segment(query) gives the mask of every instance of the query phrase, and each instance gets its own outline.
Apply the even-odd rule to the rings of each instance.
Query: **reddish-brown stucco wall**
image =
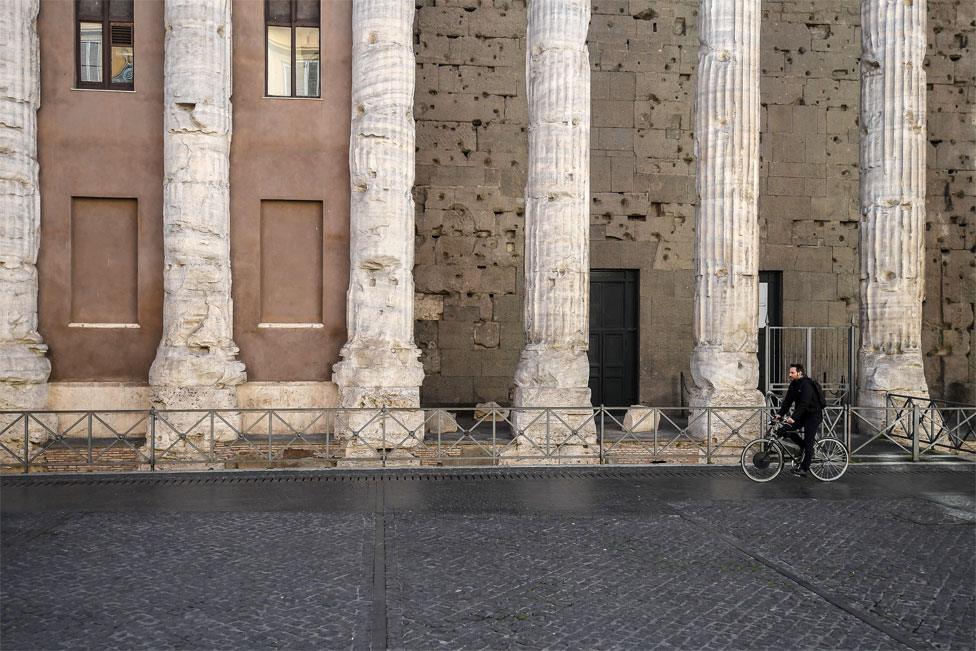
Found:
[[[41,105],[38,115],[38,148],[41,200],[41,241],[39,259],[39,329],[50,348],[53,381],[146,381],[160,336],[162,319],[162,122],[163,2],[136,0],[135,5],[135,92],[74,90],[75,78],[74,2],[64,1],[42,2],[38,21],[41,55]],[[96,329],[70,328],[72,286],[71,197],[133,198],[138,200],[137,305],[139,329]],[[101,283],[113,283],[111,278],[93,277],[83,271],[72,281],[90,293]],[[107,251],[118,242],[113,232],[102,233]],[[81,265],[82,270],[98,267]]]
[[[233,4],[234,76],[234,131],[231,153],[231,240],[233,273],[234,335],[251,381],[329,380],[345,336],[345,297],[348,280],[348,214],[349,210],[348,149],[351,84],[351,1],[325,0],[321,6],[322,99],[277,99],[264,97],[265,62],[263,2],[238,1]],[[275,264],[274,255],[262,260],[261,231],[261,200],[321,201],[323,214],[322,291],[322,329],[261,329],[261,264]],[[292,288],[278,285],[276,303],[288,302],[288,293],[310,285],[305,281]],[[295,302],[307,303],[295,295]]]

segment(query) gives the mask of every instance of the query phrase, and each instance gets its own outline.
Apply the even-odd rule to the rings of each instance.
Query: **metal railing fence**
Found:
[[[539,408],[430,408],[174,410],[14,411],[0,412],[0,467],[4,472],[141,471],[185,469],[315,467],[461,466],[559,464],[737,463],[742,446],[766,430],[774,411],[771,407],[650,408],[602,407]],[[976,454],[976,407],[904,401],[877,408],[835,404],[825,409],[820,435],[838,438],[846,444],[854,461],[884,458],[913,459]]]

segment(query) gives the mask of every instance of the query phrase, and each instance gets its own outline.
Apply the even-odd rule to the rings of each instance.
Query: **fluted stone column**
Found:
[[[40,0],[4,0],[0,5],[0,75],[0,218],[0,409],[41,409],[45,406],[47,382],[51,368],[38,328],[37,308],[38,282],[36,265],[40,234],[40,199],[38,181],[36,114],[40,101],[39,50],[36,23]]]
[[[163,335],[149,374],[154,406],[161,408],[231,408],[236,406],[235,386],[246,380],[244,365],[237,358],[238,349],[232,338],[232,317],[229,215],[229,156],[232,127],[231,90],[231,0],[165,0],[164,109],[164,280]]]
[[[884,392],[928,396],[921,349],[922,302],[924,293],[924,248],[926,157],[926,76],[923,66],[926,44],[926,1],[863,0],[862,7],[860,186],[861,210],[860,241],[860,334],[858,400],[860,406],[884,406]]]
[[[350,273],[347,300],[347,341],[341,351],[341,361],[334,366],[334,380],[338,386],[340,406],[350,408],[376,407],[419,408],[419,394],[424,372],[413,337],[414,202],[412,196],[415,157],[413,20],[415,10],[413,0],[353,0],[352,109],[349,162],[351,191],[350,212]],[[393,421],[376,416],[375,411],[349,415],[337,423],[337,432],[348,439],[347,456],[371,456],[378,448],[411,447],[418,442],[405,433],[422,422],[419,412],[398,411]]]
[[[754,406],[763,404],[758,387],[758,208],[760,53],[760,0],[703,0],[701,4],[699,65],[696,104],[697,115],[695,133],[699,203],[696,220],[695,293],[691,372],[695,387],[691,400],[692,407]],[[725,440],[728,430],[747,420],[748,414],[729,411],[711,420]],[[702,417],[694,423],[703,428],[706,419]]]
[[[524,325],[526,342],[515,370],[514,424],[523,437],[515,439],[515,455],[542,455],[548,431],[549,455],[556,444],[563,444],[557,456],[587,455],[585,447],[596,442],[588,384],[589,245],[590,68],[586,39],[590,15],[590,0],[533,0],[528,7],[526,70],[529,122],[528,177],[526,191]],[[560,412],[558,418],[538,419],[536,413],[518,411],[518,407],[578,407],[583,409]]]

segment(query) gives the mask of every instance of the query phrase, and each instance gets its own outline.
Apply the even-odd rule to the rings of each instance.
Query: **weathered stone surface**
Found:
[[[659,410],[647,408],[642,405],[632,405],[625,414],[622,425],[624,431],[631,432],[648,432],[656,430],[659,424],[661,412]]]
[[[426,431],[433,434],[440,434],[453,433],[458,431],[458,425],[454,415],[446,410],[440,409],[426,412]]]
[[[413,335],[414,307],[414,197],[415,128],[413,115],[415,76],[412,30],[415,4],[409,0],[355,0],[353,5],[352,90],[350,149],[350,275],[347,303],[348,339],[333,370],[341,407],[419,407],[419,390],[424,371]],[[383,435],[386,416],[370,422],[368,414],[337,421],[337,434],[342,436],[346,428],[358,432],[358,446],[390,447]],[[419,413],[422,438],[423,415]]]
[[[526,72],[529,113],[529,158],[526,191],[526,221],[524,313],[525,342],[515,373],[514,404],[516,411],[513,422],[518,433],[514,447],[517,454],[536,454],[534,443],[556,436],[579,434],[573,445],[595,442],[595,427],[592,422],[572,425],[573,433],[566,429],[569,424],[555,423],[556,430],[539,425],[531,416],[517,411],[518,407],[576,407],[590,404],[588,349],[589,317],[589,244],[590,66],[585,40],[590,16],[590,0],[539,0],[528,5]]]
[[[859,378],[857,400],[860,406],[884,406],[886,391],[927,397],[921,346],[922,302],[924,296],[926,115],[926,75],[923,65],[926,49],[926,0],[909,3],[892,3],[871,0],[862,3],[861,116],[861,166],[860,297],[861,345],[858,357]]]
[[[692,407],[762,405],[762,396],[756,389],[758,382],[757,340],[758,266],[759,73],[760,8],[758,0],[704,0],[701,15],[696,138],[699,204],[696,221],[695,258],[694,350],[690,362],[695,389],[692,395]]]
[[[0,42],[5,43],[0,56],[0,222],[0,409],[39,409],[44,407],[47,395],[46,384],[52,368],[46,356],[47,348],[38,332],[37,311],[38,282],[36,264],[39,244],[40,202],[38,179],[36,114],[40,103],[39,50],[36,23],[39,7],[39,0],[11,0],[0,5]]]
[[[496,402],[490,401],[476,404],[473,416],[476,420],[484,420],[485,422],[502,421],[509,418],[509,410],[503,408]]]
[[[229,151],[232,128],[231,89],[231,6],[228,0],[166,0],[165,17],[166,34],[164,66],[164,280],[163,335],[149,375],[154,407],[165,409],[232,408],[237,405],[235,387],[246,380],[243,363],[237,359],[238,347],[233,343],[229,225]],[[174,427],[184,431],[191,428],[192,415]]]
[[[443,296],[427,294],[415,294],[415,320],[435,321],[440,320],[444,314],[444,301]]]
[[[695,168],[692,120],[699,34],[697,0],[641,2],[595,4],[588,38],[593,112],[627,112],[629,117],[610,115],[600,120],[632,122],[635,127],[594,127],[591,144],[591,267],[603,269],[639,269],[641,281],[640,403],[678,405],[682,383],[689,384],[693,302],[690,291],[677,297],[672,288],[693,288]],[[834,273],[836,286],[817,288],[822,297],[813,302],[800,293],[783,295],[783,325],[848,324],[858,313],[858,59],[860,55],[860,1],[840,0],[827,3],[767,3],[762,6],[759,188],[760,270],[781,271],[786,284],[799,272]],[[506,114],[475,124],[451,113],[437,119],[419,118],[418,129],[436,134],[436,141],[418,140],[417,276],[448,296],[489,299],[495,312],[483,318],[502,322],[502,345],[489,360],[492,376],[512,375],[521,345],[519,326],[507,342],[505,325],[521,323],[517,278],[494,272],[495,265],[522,266],[522,195],[526,179],[527,117],[523,66],[498,61],[460,64],[433,57],[418,66],[417,103],[446,94],[483,92],[505,98]],[[976,5],[965,0],[928,0],[928,158],[926,300],[924,304],[923,346],[928,384],[936,394],[970,402],[976,398],[975,358],[953,342],[971,338],[971,329],[946,325],[942,304],[974,304],[972,253],[976,232],[971,215],[976,202],[973,162],[959,156],[976,148],[972,93]],[[472,0],[461,17],[469,37],[474,24],[516,26],[519,35],[526,22],[524,1],[489,3]],[[430,370],[423,386],[425,402],[476,401],[470,386],[484,387],[483,373],[473,366],[465,377],[442,378]],[[440,33],[445,53],[453,39],[430,24],[415,31],[422,53]],[[446,367],[457,367],[450,358],[468,355],[458,339],[450,349],[438,349]],[[490,259],[476,256],[478,238],[502,241]],[[523,50],[512,34],[484,37],[503,49]],[[630,165],[617,159],[634,161],[633,191],[613,190],[627,181]],[[449,258],[433,257],[439,241],[450,235]],[[605,14],[613,18],[613,29],[600,22]],[[481,180],[476,187],[466,186],[472,174]],[[826,369],[826,360],[814,360],[814,368]],[[505,401],[508,388],[490,398]],[[466,348],[476,348],[468,330]]]
[[[237,406],[236,386],[247,380],[243,363],[237,359],[238,349],[233,340],[233,305],[231,297],[229,182],[229,152],[232,129],[231,84],[231,6],[229,0],[166,0],[164,19],[166,29],[164,67],[164,281],[163,334],[149,374],[153,406],[161,410],[232,409]],[[215,441],[235,439],[241,423],[238,414],[212,420],[198,413],[176,411],[163,414],[155,438],[157,458],[173,460],[198,459],[206,455]]]

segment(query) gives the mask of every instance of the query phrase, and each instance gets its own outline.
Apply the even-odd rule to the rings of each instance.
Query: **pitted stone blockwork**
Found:
[[[922,306],[924,291],[926,132],[926,74],[922,64],[926,53],[926,0],[893,3],[882,0],[866,0],[862,6],[861,114],[861,172],[860,293],[861,347],[859,353],[858,405],[884,407],[886,391],[927,397],[921,346]]]
[[[526,447],[567,442],[557,456],[586,454],[585,446],[596,442],[590,402],[588,349],[589,317],[589,218],[590,78],[589,57],[585,42],[590,15],[590,0],[538,0],[529,4],[526,53],[526,72],[529,113],[529,158],[526,194],[525,288],[523,309],[525,342],[515,373],[513,424],[528,442],[516,437],[517,454],[533,454]],[[540,422],[537,413],[518,412],[518,407],[580,407],[558,415],[548,426]]]
[[[696,138],[699,204],[696,223],[696,276],[694,314],[694,349],[690,363],[694,383],[693,406],[743,406],[763,404],[758,390],[757,332],[758,278],[759,84],[760,7],[758,0],[704,0],[701,15]],[[734,411],[728,417],[739,420]]]
[[[350,220],[350,276],[347,303],[348,339],[333,370],[341,407],[419,407],[419,389],[423,379],[423,368],[413,336],[414,292],[414,204],[412,196],[415,155],[415,129],[413,111],[415,76],[412,28],[415,9],[412,0],[355,0],[353,5],[352,88],[352,111],[349,158],[351,191]],[[379,419],[371,411],[343,414],[336,426],[340,436],[346,427],[359,432],[356,444],[376,448],[384,446]],[[400,413],[400,419],[418,420],[422,438],[423,413]],[[413,446],[417,442],[410,438],[403,446]],[[390,422],[392,429],[400,429],[398,424]]]
[[[459,3],[422,0],[415,25],[417,61],[417,254],[415,272],[418,293],[443,301],[443,312],[414,322],[426,372],[422,394],[429,404],[469,404],[491,400],[508,405],[511,380],[523,342],[520,269],[524,245],[523,194],[526,177],[527,120],[524,75],[525,0]],[[658,406],[683,404],[681,386],[690,384],[694,284],[695,212],[694,101],[699,44],[699,0],[593,2],[587,42],[591,67],[591,267],[640,270],[639,402]],[[782,325],[847,327],[858,315],[858,189],[860,0],[805,0],[762,4],[758,269],[782,273]],[[976,80],[976,4],[967,0],[928,0],[928,121],[926,265],[923,341],[927,379],[934,395],[972,403],[976,392],[976,334],[974,327],[976,207],[974,99],[969,90]],[[478,332],[492,325],[500,332],[497,349],[478,344]],[[820,377],[826,368],[815,360],[812,370]]]
[[[0,212],[0,409],[42,409],[46,400],[46,384],[52,367],[46,356],[47,348],[38,332],[37,311],[38,282],[36,265],[39,243],[40,215],[40,198],[38,189],[37,128],[36,114],[40,101],[39,74],[39,50],[36,23],[39,7],[39,0],[11,0],[0,3],[0,42],[4,43],[0,57]]]
[[[231,4],[229,0],[166,0],[165,15],[164,106],[164,301],[162,338],[149,375],[155,408],[231,408],[237,405],[235,387],[246,380],[244,365],[237,358],[238,349],[233,340],[229,224],[229,152],[232,129],[231,86]]]

